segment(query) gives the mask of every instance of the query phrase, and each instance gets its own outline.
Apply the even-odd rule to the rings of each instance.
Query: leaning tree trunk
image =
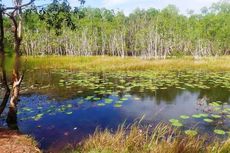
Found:
[[[12,86],[12,90],[9,107],[9,110],[7,118],[7,123],[9,128],[14,129],[18,129],[17,122],[17,107],[19,95],[20,87],[21,83],[23,79],[23,75],[21,76],[19,75],[20,61],[20,49],[22,37],[22,15],[21,17],[22,11],[20,7],[17,11],[16,9],[15,11],[10,17],[13,23],[14,27],[13,31],[14,35],[14,50],[16,55],[15,57],[15,61],[12,76],[12,80],[13,84]],[[16,6],[20,6],[22,1],[20,0],[14,0],[15,7]]]
[[[19,95],[20,90],[20,86],[23,79],[23,73],[21,76],[19,75],[20,63],[20,57],[16,55],[15,58],[15,62],[12,76],[13,82],[11,97],[10,99],[9,110],[7,118],[7,122],[9,127],[13,129],[17,129],[17,107]]]

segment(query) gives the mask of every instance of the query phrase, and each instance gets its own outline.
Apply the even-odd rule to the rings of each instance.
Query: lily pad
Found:
[[[66,112],[67,115],[70,115],[74,112]]]
[[[94,97],[92,96],[88,96],[84,99],[89,100],[90,100]]]
[[[191,116],[194,118],[199,118],[203,117],[199,114],[195,114]]]
[[[121,98],[120,101],[127,101],[129,99],[127,98]]]
[[[221,105],[217,102],[213,102],[211,103],[210,104],[210,105],[216,107],[220,106]]]
[[[191,136],[195,136],[199,133],[197,131],[193,130],[187,130],[186,129],[185,134]]]
[[[198,114],[202,117],[208,117],[208,114]]]
[[[178,122],[180,121],[176,119],[175,119],[171,119],[169,120],[171,123]]]
[[[213,132],[219,135],[225,135],[226,132],[222,130],[218,129],[215,129],[217,130],[213,130],[215,131]]]
[[[105,103],[108,104],[110,104],[114,101],[111,99],[105,99]]]
[[[41,119],[43,115],[44,114],[39,114],[34,117],[32,118],[36,121],[37,121]]]
[[[173,122],[172,125],[178,127],[182,127],[184,125],[182,123],[178,122]]]
[[[213,115],[215,114],[211,115],[212,117],[218,119],[216,118],[221,118],[221,116],[219,115]]]
[[[183,119],[189,119],[190,117],[186,115],[181,115],[180,118]]]
[[[96,97],[94,98],[93,99],[93,100],[98,101],[101,99]]]
[[[205,119],[204,120],[204,121],[209,123],[213,122],[213,120],[208,118],[207,118]]]
[[[117,104],[114,105],[114,107],[118,108],[122,107],[122,105],[117,103]]]
[[[104,103],[100,103],[96,105],[103,107],[101,106],[105,106],[105,104]]]

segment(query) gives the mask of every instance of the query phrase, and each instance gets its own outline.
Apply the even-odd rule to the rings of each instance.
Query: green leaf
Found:
[[[180,118],[185,119],[189,119],[190,117],[186,115],[181,115]]]
[[[117,104],[114,105],[114,107],[118,108],[122,107],[122,105],[117,103]]]
[[[193,130],[186,130],[185,133],[187,135],[192,136],[192,137],[197,135],[199,133],[197,131]]]
[[[213,122],[213,120],[208,118],[207,118],[205,119],[204,120],[204,121],[209,123]]]
[[[114,101],[111,99],[105,99],[105,103],[108,104],[110,104]]]
[[[173,122],[172,125],[178,127],[182,127],[184,125],[182,123],[178,122]]]
[[[217,119],[218,118],[222,118],[220,117],[222,116],[213,114],[211,115],[212,117]]]
[[[172,123],[179,122],[179,120],[175,119],[170,119],[169,121]]]
[[[120,101],[127,101],[129,99],[127,98],[121,98]]]
[[[68,104],[67,107],[68,108],[72,108],[72,104]]]
[[[88,96],[84,99],[88,100],[91,100],[94,96]]]
[[[100,104],[96,104],[101,107],[106,105],[103,103],[98,103]]]
[[[70,115],[74,112],[66,112],[67,115]]]
[[[217,129],[213,131],[215,132],[213,133],[215,133],[219,135],[225,135],[226,132],[222,130]]]
[[[32,118],[36,121],[37,121],[41,119],[44,114],[38,114],[34,117]]]
[[[221,105],[217,102],[213,102],[211,103],[210,104],[210,105],[216,107],[220,106]]]
[[[203,117],[199,114],[196,114],[191,116],[194,118],[199,118]]]
[[[198,114],[202,117],[208,117],[208,114]]]

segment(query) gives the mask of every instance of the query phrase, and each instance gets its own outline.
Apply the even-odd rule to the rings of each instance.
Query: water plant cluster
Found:
[[[225,103],[218,101],[216,102],[212,102],[207,104],[205,103],[198,103],[199,107],[203,113],[194,114],[190,116],[188,115],[182,115],[177,119],[170,119],[169,121],[173,126],[178,127],[183,127],[183,123],[186,122],[190,121],[188,120],[193,120],[198,124],[206,124],[210,126],[211,127],[215,127],[212,132],[218,135],[229,135],[230,137],[230,108],[228,104],[229,103]],[[185,130],[185,134],[194,136],[198,134],[198,131],[196,130],[188,129],[190,130]]]
[[[124,91],[129,92],[133,91],[144,92],[149,91],[153,92],[159,89],[161,90],[165,90],[171,87],[174,87],[178,89],[208,89],[212,88],[219,87],[226,89],[230,92],[230,73],[205,72],[187,71],[180,72],[172,71],[161,72],[151,71],[129,71],[125,72],[114,72],[97,73],[75,72],[56,72],[61,75],[62,79],[60,79],[58,83],[60,87],[70,88],[74,86],[78,86],[82,89],[89,89],[94,90],[94,94],[110,94],[115,91],[115,92]]]
[[[117,110],[128,102],[141,102],[144,94],[148,93],[155,94],[161,91],[166,91],[170,89],[182,91],[187,90],[193,91],[206,90],[212,90],[212,88],[217,88],[221,90],[230,91],[230,72],[223,73],[194,71],[165,71],[160,72],[154,71],[138,71],[116,72],[106,72],[102,73],[90,72],[84,72],[61,70],[63,71],[53,71],[52,73],[57,74],[59,79],[54,88],[61,88],[59,89],[75,92],[76,96],[71,100],[62,100],[62,102],[51,98],[40,96],[32,96],[32,98],[21,97],[21,108],[18,113],[21,121],[30,120],[38,121],[47,115],[50,116],[60,113],[67,115],[73,115],[73,112],[81,108],[98,107],[113,107]],[[229,101],[219,101],[213,102],[207,98],[204,102],[197,102],[201,113],[195,114],[182,114],[177,118],[168,120],[173,126],[182,128],[187,135],[197,135],[200,130],[188,129],[185,125],[189,122],[197,124],[207,124],[215,127],[212,131],[217,134],[222,135],[228,135],[230,131],[229,130],[230,114]]]

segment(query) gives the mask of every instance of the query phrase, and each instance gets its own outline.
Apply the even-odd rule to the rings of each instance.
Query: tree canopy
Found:
[[[192,55],[196,57],[205,56],[213,56],[230,54],[230,5],[229,1],[222,1],[215,3],[209,8],[202,8],[201,14],[195,14],[191,11],[187,16],[180,13],[176,6],[170,5],[161,10],[152,8],[145,10],[141,9],[137,9],[127,16],[121,11],[116,11],[103,8],[93,8],[80,6],[73,9],[66,0],[55,0],[50,4],[43,8],[32,7],[23,12],[23,17],[25,25],[24,30],[23,53],[27,55],[47,55],[51,54],[60,55],[104,55],[127,56],[143,56],[147,58],[165,58],[170,55],[182,56],[183,55]],[[6,17],[5,27],[5,31],[11,31]],[[81,5],[85,2],[81,0]],[[7,37],[7,42],[11,39]]]

